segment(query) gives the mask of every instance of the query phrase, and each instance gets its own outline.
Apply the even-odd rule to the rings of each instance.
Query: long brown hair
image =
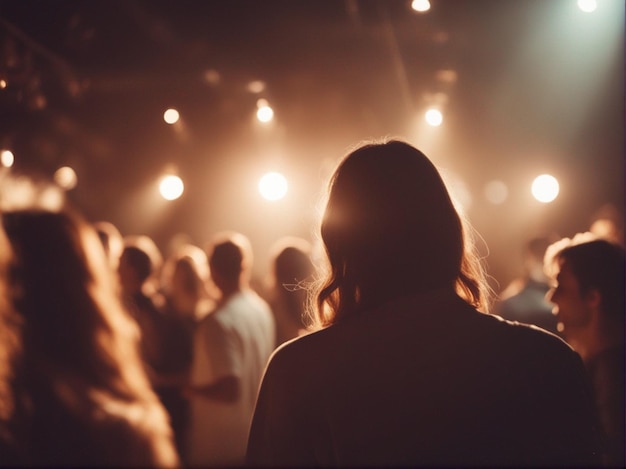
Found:
[[[128,421],[142,439],[155,442],[153,464],[177,465],[177,457],[171,445],[169,425],[163,409],[152,390],[140,360],[137,345],[139,329],[121,304],[116,286],[116,280],[94,228],[77,213],[67,209],[56,211],[37,209],[25,209],[2,213],[2,223],[14,253],[9,279],[12,304],[22,323],[18,334],[21,350],[15,365],[13,390],[16,401],[14,416],[15,428],[30,433],[27,422],[36,411],[38,400],[32,398],[35,383],[43,384],[50,394],[45,403],[57,402],[70,414],[79,415],[81,420],[97,422],[99,416],[108,414]],[[17,434],[16,439],[29,438],[27,434]],[[36,394],[41,395],[41,385]]]
[[[456,210],[440,174],[430,160],[421,152],[407,143],[397,140],[367,143],[348,154],[339,164],[330,181],[328,200],[320,231],[328,262],[328,272],[317,288],[316,307],[317,322],[324,327],[362,309],[373,307],[396,296],[448,287],[453,288],[471,304],[485,311],[487,307],[487,289],[482,267],[472,247],[471,238],[466,235],[463,222]]]

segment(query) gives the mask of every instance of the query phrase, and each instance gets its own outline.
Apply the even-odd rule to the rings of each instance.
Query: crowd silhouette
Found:
[[[487,283],[485,268],[474,246],[471,224],[459,214],[436,167],[421,151],[400,139],[363,142],[341,160],[331,178],[323,218],[311,240],[289,235],[277,240],[269,252],[270,264],[263,288],[252,287],[252,247],[245,233],[219,232],[202,248],[188,241],[165,254],[149,236],[123,233],[110,221],[91,222],[67,201],[51,206],[33,199],[17,205],[5,203],[6,191],[0,193],[0,466],[216,467],[393,466],[624,466],[624,249],[616,232],[593,224],[593,232],[554,242],[546,238],[529,239],[524,275],[495,298]],[[324,255],[313,256],[318,240]]]

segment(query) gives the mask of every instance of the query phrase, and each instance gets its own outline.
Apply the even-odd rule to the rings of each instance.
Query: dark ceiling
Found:
[[[15,152],[14,172],[38,172],[49,178],[61,165],[71,165],[79,175],[79,185],[68,194],[90,219],[109,219],[126,234],[143,232],[154,237],[164,249],[171,236],[183,232],[202,245],[214,230],[230,228],[244,230],[261,250],[282,234],[310,235],[321,187],[334,163],[350,145],[367,138],[395,135],[407,138],[464,181],[473,201],[468,216],[489,245],[493,274],[505,280],[516,271],[507,262],[519,253],[508,251],[534,232],[552,230],[567,236],[585,229],[598,209],[609,202],[624,214],[624,145],[624,2],[605,0],[592,15],[578,11],[575,0],[431,0],[432,9],[424,15],[411,11],[409,0],[144,0],[1,0],[0,7],[1,74],[9,85],[0,91],[0,145]],[[271,207],[253,204],[244,186],[266,167],[278,167],[290,174],[295,202]],[[140,192],[168,166],[177,169],[187,186],[184,197],[158,216],[146,209]],[[562,180],[562,197],[549,207],[531,207],[524,197],[528,181],[541,172],[554,172]],[[430,103],[442,104],[446,121],[435,137],[417,129],[420,114]],[[501,206],[491,206],[482,199],[483,185],[496,178],[509,185],[509,200]],[[259,96],[269,100],[277,117],[271,129],[261,129],[252,117]],[[161,115],[168,106],[180,110],[185,130],[178,133],[164,123]],[[265,88],[256,94],[248,89],[252,81],[263,81]]]

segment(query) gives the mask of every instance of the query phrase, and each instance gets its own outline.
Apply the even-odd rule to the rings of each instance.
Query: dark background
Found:
[[[550,231],[566,237],[587,229],[604,205],[610,204],[624,221],[624,1],[598,0],[598,9],[590,15],[579,11],[575,0],[431,0],[432,10],[422,15],[411,10],[409,0],[223,0],[217,1],[105,0],[0,0],[0,73],[9,86],[0,90],[0,145],[15,153],[14,173],[36,172],[50,179],[57,168],[68,164],[76,170],[79,184],[67,194],[90,220],[110,220],[125,234],[152,235],[166,255],[174,239],[186,238],[202,247],[217,230],[238,229],[250,237],[257,256],[256,275],[265,274],[269,246],[283,234],[314,238],[323,189],[336,161],[353,145],[364,139],[399,135],[423,150],[444,172],[452,190],[464,200],[465,214],[483,239],[480,244],[492,276],[503,287],[519,272],[522,243],[530,236]],[[261,200],[256,189],[257,179],[267,170],[279,170],[289,178],[290,190],[286,198],[274,203]],[[529,190],[533,177],[546,172],[558,177],[561,194],[551,205],[534,201]],[[187,187],[182,198],[169,203],[159,197],[155,182],[166,169],[176,170]],[[495,178],[507,184],[510,197],[501,205],[492,204],[484,197],[484,185]],[[272,125],[262,126],[254,117],[258,97],[267,99],[276,113]],[[423,123],[423,113],[430,104],[440,104],[445,118],[442,127],[430,128]],[[170,106],[182,113],[180,125],[165,125],[162,114]],[[248,89],[252,81],[263,81],[264,91],[255,93]]]

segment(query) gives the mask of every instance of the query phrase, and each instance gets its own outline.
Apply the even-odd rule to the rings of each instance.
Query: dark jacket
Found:
[[[437,293],[396,300],[376,310],[362,312],[325,329],[287,343],[275,352],[266,371],[252,424],[247,457],[248,464],[271,466],[422,466],[426,465],[471,466],[555,466],[594,465],[599,462],[598,440],[592,402],[580,357],[560,338],[534,327],[513,323],[477,311],[452,292]]]

